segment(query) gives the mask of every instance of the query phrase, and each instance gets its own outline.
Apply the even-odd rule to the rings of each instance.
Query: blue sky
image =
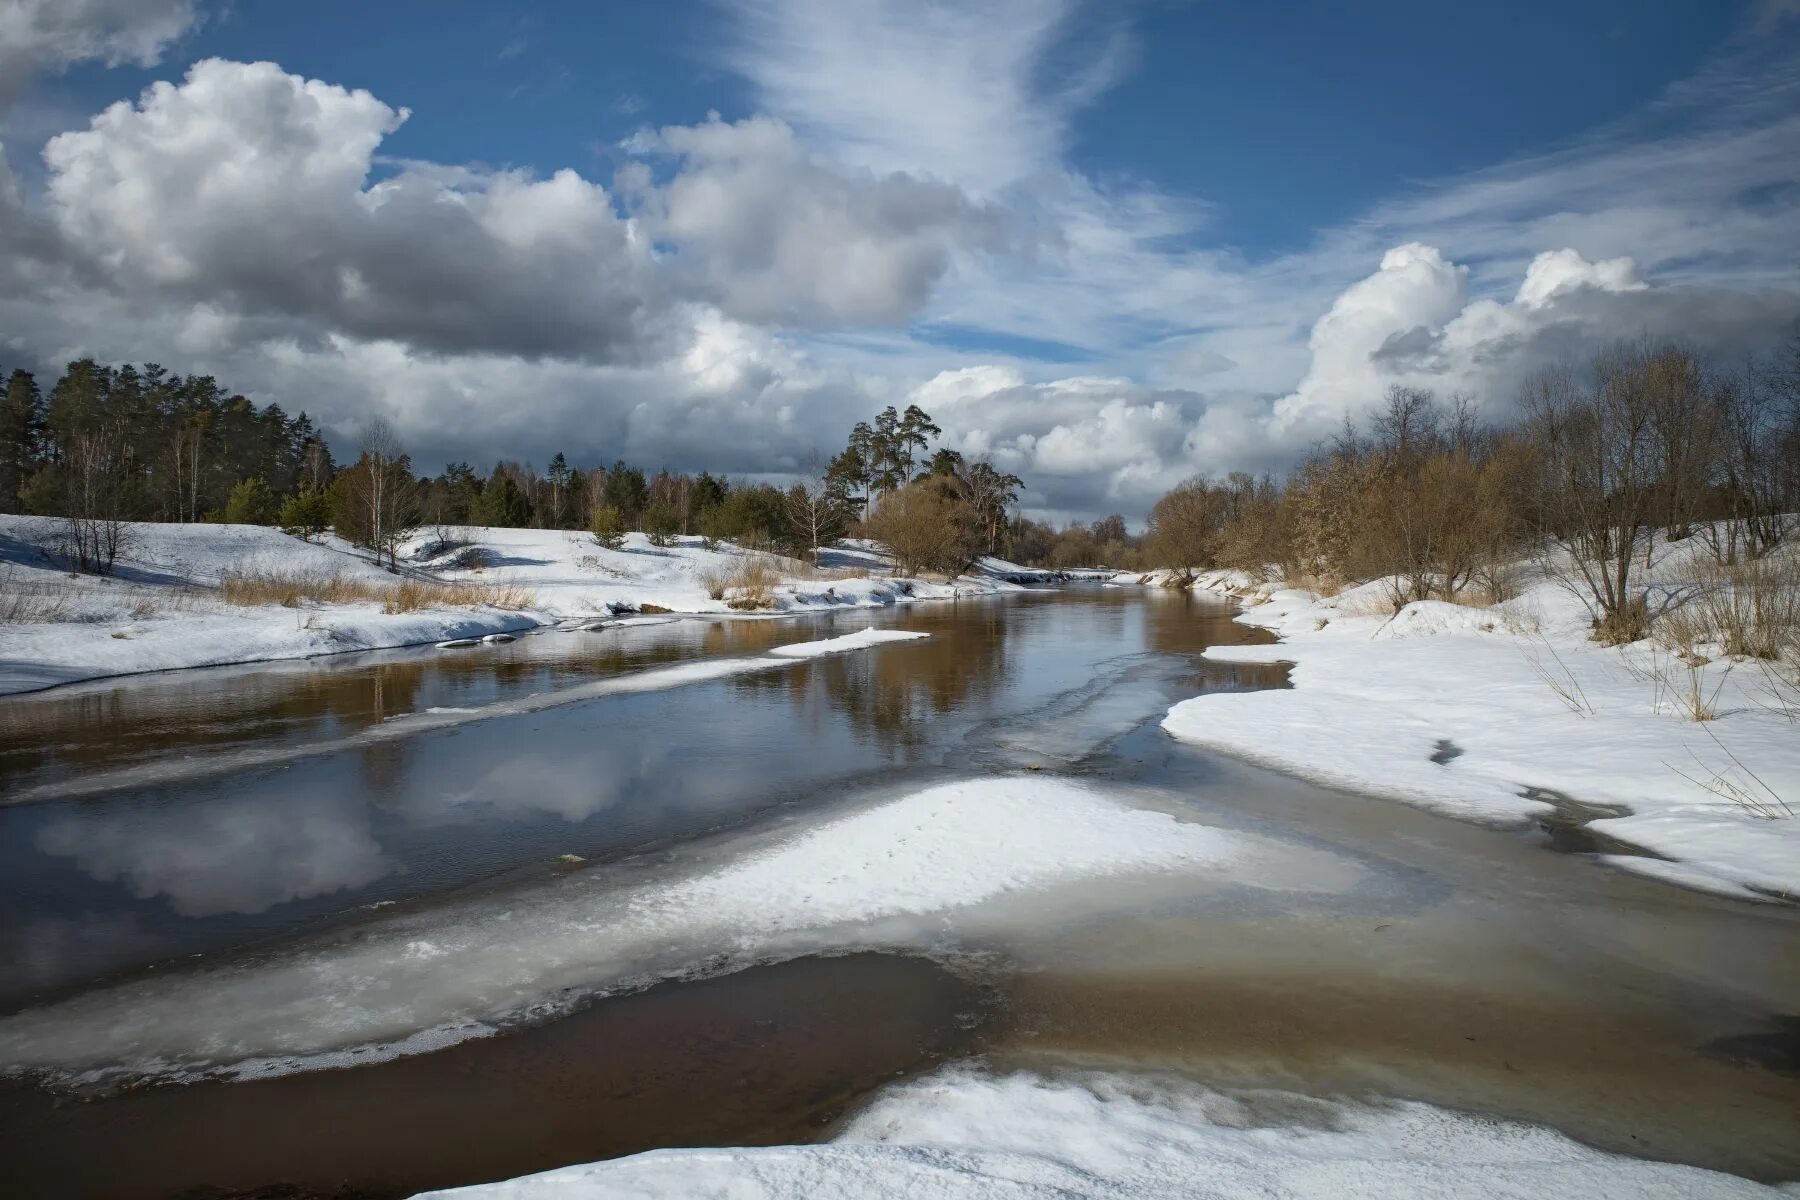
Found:
[[[1257,255],[1301,249],[1317,229],[1345,220],[1395,190],[1546,148],[1639,111],[1672,82],[1689,76],[1754,7],[1729,0],[1596,0],[1453,6],[1421,0],[1360,4],[1315,0],[1277,2],[1141,4],[1125,22],[1113,11],[1072,23],[1042,69],[1049,76],[1108,36],[1126,40],[1116,82],[1073,122],[1069,162],[1099,179],[1144,180],[1212,207],[1206,237]],[[179,43],[177,58],[273,59],[290,71],[370,91],[414,115],[382,148],[396,157],[599,173],[617,161],[615,145],[641,125],[690,124],[714,109],[730,120],[757,112],[755,91],[722,61],[730,39],[728,6],[636,0],[495,5],[406,0],[285,4],[264,1],[219,8]],[[169,71],[84,64],[48,85],[64,108],[85,113],[132,94]]]
[[[1474,393],[1499,414],[1530,371],[1609,337],[1672,333],[1732,356],[1775,343],[1800,310],[1800,7],[1791,0],[1493,5],[1006,0],[721,0],[717,3],[285,3],[211,0],[15,0],[21,15],[1,35],[0,134],[10,176],[11,293],[0,304],[0,366],[89,353],[211,370],[253,395],[316,412],[344,444],[378,411],[412,440],[420,459],[575,456],[756,474],[787,470],[875,406],[923,401],[960,443],[1028,476],[1034,510],[1054,517],[1142,511],[1159,491],[1193,472],[1277,468],[1396,381]]]

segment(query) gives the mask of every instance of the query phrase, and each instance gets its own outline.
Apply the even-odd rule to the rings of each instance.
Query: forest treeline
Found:
[[[1583,366],[1548,371],[1530,384],[1513,421],[1484,423],[1469,398],[1394,386],[1361,422],[1318,448],[1285,480],[1245,475],[1190,480],[1159,499],[1151,512],[1142,555],[1150,562],[1181,568],[1279,569],[1288,579],[1317,582],[1325,589],[1384,579],[1394,607],[1416,599],[1459,599],[1472,592],[1489,604],[1516,594],[1522,561],[1538,558],[1587,601],[1603,641],[1629,641],[1646,634],[1651,616],[1640,580],[1657,544],[1696,538],[1706,562],[1736,573],[1736,596],[1799,608],[1791,570],[1755,569],[1795,533],[1800,506],[1800,345],[1799,338],[1787,352],[1732,366],[1709,362],[1683,345],[1642,343],[1608,348]]]
[[[28,371],[13,370],[0,397],[0,511],[63,517],[66,531],[54,549],[78,569],[107,573],[139,521],[215,521],[276,525],[310,538],[328,529],[393,561],[400,543],[423,526],[479,525],[591,531],[602,544],[618,546],[627,530],[641,530],[657,543],[688,534],[791,554],[809,554],[847,534],[862,533],[892,545],[905,570],[960,571],[981,554],[1009,552],[1020,543],[1034,559],[1047,556],[1057,533],[1013,513],[1024,481],[936,442],[942,432],[919,407],[889,408],[852,428],[843,449],[825,461],[815,460],[790,486],[639,467],[623,461],[581,466],[557,451],[541,471],[528,463],[500,461],[484,472],[456,461],[434,476],[419,475],[392,428],[379,418],[366,425],[352,459],[340,463],[304,411],[291,417],[276,403],[260,407],[208,376],[172,374],[158,365],[110,367],[85,358],[71,363],[46,392]]]

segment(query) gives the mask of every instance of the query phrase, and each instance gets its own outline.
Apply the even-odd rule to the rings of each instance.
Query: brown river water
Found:
[[[1282,669],[1206,663],[1208,645],[1264,639],[1218,602],[1137,588],[1078,588],[787,621],[686,620],[450,652],[414,650],[123,679],[0,702],[0,1068],[0,1194],[8,1196],[398,1196],[658,1147],[818,1139],[882,1083],[969,1055],[1001,1066],[1171,1069],[1224,1089],[1274,1086],[1317,1094],[1396,1096],[1549,1124],[1601,1148],[1783,1181],[1800,1177],[1800,910],[1689,893],[1597,864],[1564,829],[1498,831],[1315,786],[1172,742],[1156,724],[1171,702],[1199,692],[1284,685]],[[1255,880],[1195,872],[1098,879],[989,902],[926,927],[848,927],[746,956],[679,926],[632,959],[581,956],[608,890],[707,869],[833,816],[946,781],[1018,776],[1068,780],[1267,847]],[[395,1055],[350,1041],[318,1069],[228,1070],[265,1043],[277,1061],[293,1020],[330,1024],[342,996],[307,992],[310,964],[344,957],[396,970],[446,931],[485,931],[497,919],[520,931],[517,954],[544,953],[545,996],[491,1033]],[[932,635],[814,662],[761,663],[769,647],[848,633],[873,622]],[[185,1011],[200,1001],[219,1043],[173,1064]],[[757,666],[709,679],[643,673],[755,658]],[[409,993],[394,1006],[424,1031],[443,1004]]]

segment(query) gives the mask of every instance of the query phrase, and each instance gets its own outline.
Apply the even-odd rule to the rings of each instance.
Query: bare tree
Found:
[[[344,475],[343,482],[357,526],[353,540],[360,540],[376,552],[378,562],[384,554],[391,569],[397,567],[397,547],[417,525],[421,514],[416,480],[412,476],[410,459],[405,455],[391,426],[384,418],[374,417],[365,428],[360,461]]]
[[[805,470],[784,497],[789,523],[799,539],[810,547],[813,564],[818,565],[822,546],[840,535],[846,523],[846,507],[815,450],[809,457]]]
[[[1657,447],[1653,423],[1653,379],[1661,352],[1635,345],[1605,353],[1593,363],[1591,379],[1583,385],[1569,372],[1552,372],[1539,379],[1526,398],[1533,434],[1541,455],[1543,509],[1548,533],[1567,555],[1564,582],[1589,604],[1598,636],[1609,643],[1636,640],[1648,630],[1645,600],[1632,585],[1637,550],[1645,543],[1656,507]]]
[[[117,557],[128,547],[131,528],[128,519],[131,513],[135,475],[126,432],[119,422],[103,422],[74,436],[64,460],[62,507],[65,514],[67,556],[79,571],[103,575],[112,574]]]
[[[1650,355],[1643,365],[1643,380],[1652,444],[1654,523],[1645,529],[1644,563],[1650,565],[1656,527],[1661,526],[1665,540],[1675,541],[1689,536],[1700,518],[1718,458],[1720,435],[1719,393],[1704,378],[1698,359],[1680,348],[1668,347]]]
[[[1792,388],[1783,388],[1779,374],[1754,360],[1734,375],[1722,377],[1715,384],[1720,484],[1725,495],[1725,519],[1704,526],[1716,557],[1722,565],[1735,564],[1740,544],[1748,558],[1762,558],[1794,534],[1800,502],[1800,378]]]
[[[1201,477],[1196,477],[1178,486],[1158,500],[1150,512],[1147,524],[1147,541],[1157,561],[1182,572],[1214,566],[1221,532],[1225,524],[1226,511],[1223,494]]]
[[[199,520],[198,507],[202,458],[206,429],[204,420],[197,419],[188,421],[177,429],[170,443],[171,481],[173,488],[177,520],[190,522]]]

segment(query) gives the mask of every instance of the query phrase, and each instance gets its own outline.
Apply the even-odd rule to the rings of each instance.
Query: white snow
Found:
[[[1416,1102],[1328,1100],[1272,1090],[1227,1094],[1175,1077],[1091,1072],[1050,1077],[1023,1072],[999,1076],[960,1065],[884,1091],[827,1145],[665,1150],[428,1195],[463,1200],[597,1200],[601,1197],[791,1200],[892,1197],[1030,1200],[1056,1198],[1268,1197],[1280,1200],[1342,1200],[1346,1198],[1512,1200],[1578,1196],[1588,1200],[1704,1200],[1789,1196],[1795,1192],[1688,1166],[1633,1159],[1588,1148],[1546,1128],[1448,1111]]]
[[[400,582],[362,551],[330,536],[318,544],[255,525],[136,523],[113,577],[70,576],[39,551],[61,526],[55,519],[0,515],[0,598],[29,595],[42,618],[0,623],[0,696],[71,682],[137,672],[292,658],[384,647],[478,640],[564,622],[588,629],[609,627],[617,615],[651,606],[675,613],[731,613],[727,601],[711,599],[709,585],[741,564],[749,552],[724,543],[710,549],[695,537],[661,548],[632,533],[618,551],[601,548],[588,534],[554,530],[433,527],[401,546],[401,574],[443,582],[517,589],[526,594],[521,609],[473,604],[388,614],[378,602],[242,607],[225,604],[218,587],[229,571],[340,576],[383,586]],[[1020,589],[984,572],[947,583],[893,577],[880,554],[863,544],[826,552],[842,569],[816,573],[786,558],[770,560],[785,577],[772,593],[773,613],[868,607]]]
[[[1414,601],[1394,615],[1374,583],[1328,598],[1221,573],[1201,577],[1196,586],[1246,598],[1239,620],[1279,632],[1278,645],[1215,647],[1207,656],[1235,661],[1292,662],[1292,690],[1202,695],[1175,705],[1162,724],[1174,736],[1339,787],[1398,799],[1465,819],[1519,828],[1552,810],[1522,793],[1548,788],[1585,805],[1621,806],[1629,815],[1597,819],[1588,828],[1673,860],[1611,854],[1607,864],[1730,895],[1800,895],[1800,817],[1761,817],[1725,795],[1731,785],[1756,793],[1766,787],[1800,809],[1800,728],[1770,704],[1765,675],[1752,664],[1716,661],[1699,668],[1699,687],[1716,701],[1718,719],[1698,722],[1685,715],[1672,690],[1688,689],[1688,668],[1651,642],[1609,649],[1589,640],[1587,612],[1570,592],[1542,579],[1516,599],[1487,609]],[[1656,569],[1674,571],[1679,555],[1666,552]]]
[[[858,632],[833,638],[790,645],[775,648],[768,652],[779,657],[810,658],[851,651],[887,642],[912,640],[928,637],[926,632],[869,628]]]
[[[1197,873],[1224,885],[1266,886],[1278,853],[1256,838],[1183,821],[1131,805],[1128,795],[1032,776],[983,778],[939,785],[803,828],[736,838],[681,874],[651,879],[634,870],[579,869],[533,889],[392,916],[286,954],[219,968],[170,972],[0,1018],[0,1070],[43,1070],[78,1079],[202,1072],[223,1067],[240,1076],[339,1065],[357,1048],[356,1062],[485,1033],[509,1021],[554,1014],[587,997],[672,977],[856,946],[940,948],[992,901],[1014,894],[1038,897],[1064,884],[1091,888],[1095,878]]]

